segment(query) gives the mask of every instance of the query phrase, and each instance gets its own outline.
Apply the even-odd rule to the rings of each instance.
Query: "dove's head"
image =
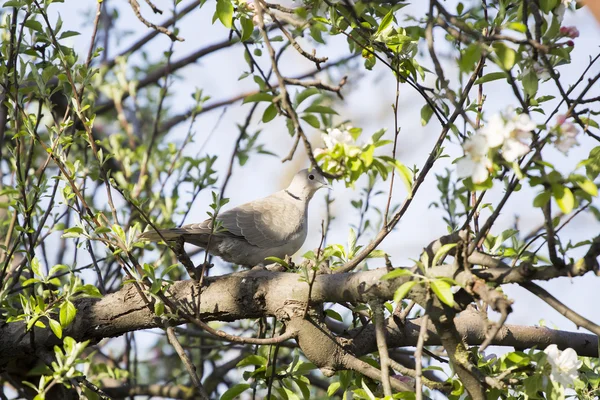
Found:
[[[322,188],[330,188],[330,187],[327,181],[320,173],[315,170],[311,171],[307,169],[303,169],[296,174],[287,189],[287,192],[295,197],[302,199],[310,200],[316,191]]]

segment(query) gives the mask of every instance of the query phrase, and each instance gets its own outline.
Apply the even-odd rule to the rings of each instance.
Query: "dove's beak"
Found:
[[[323,188],[330,190],[332,190],[333,189],[331,185],[329,184],[325,178],[323,178],[323,181],[321,183]]]

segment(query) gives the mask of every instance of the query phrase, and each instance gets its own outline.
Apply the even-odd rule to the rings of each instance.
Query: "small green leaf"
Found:
[[[396,278],[404,276],[411,276],[412,274],[408,269],[402,268],[397,268],[386,274],[381,277],[381,280],[387,280]]]
[[[319,129],[320,129],[320,122],[318,118],[313,115],[309,114],[308,114],[301,116],[301,119],[308,123],[308,124],[314,128]]]
[[[498,65],[505,70],[511,70],[515,63],[517,55],[515,51],[502,42],[497,42],[493,44],[494,50],[498,58]]]
[[[524,90],[526,94],[530,97],[534,97],[537,92],[538,88],[538,76],[533,70],[529,72],[524,76],[522,81]]]
[[[395,291],[394,296],[393,298],[394,302],[398,303],[403,299],[406,297],[409,292],[418,282],[416,281],[409,281],[404,283]]]
[[[338,381],[334,382],[332,382],[329,386],[327,390],[327,396],[331,398],[339,389],[341,385],[342,384]]]
[[[48,320],[50,325],[50,327],[54,334],[60,339],[62,338],[62,329],[61,324],[57,321],[49,318]]]
[[[455,306],[454,305],[454,301],[453,294],[451,290],[451,285],[447,282],[443,280],[435,280],[430,282],[432,290],[441,301],[451,307]]]
[[[257,355],[252,354],[248,356],[247,356],[236,365],[238,367],[243,367],[248,365],[252,365],[259,366],[267,365],[267,359],[264,357]]]
[[[432,266],[436,266],[443,257],[453,248],[457,246],[457,243],[449,243],[442,246],[441,247],[436,253],[434,257],[432,262]]]
[[[273,97],[274,96],[268,93],[260,92],[261,93],[256,93],[248,96],[244,98],[243,103],[244,104],[252,102],[272,102]]]
[[[389,27],[393,20],[393,13],[394,9],[392,8],[382,19],[380,24],[375,35],[376,36],[378,36],[382,34]]]
[[[66,327],[73,321],[75,317],[77,312],[76,308],[71,301],[66,300],[60,307],[59,318],[60,324],[62,327]]]
[[[305,109],[304,112],[312,112],[322,114],[333,114],[337,115],[338,114],[336,111],[329,107],[320,105],[315,105],[313,104]]]
[[[552,196],[550,192],[546,191],[540,193],[534,198],[533,202],[533,206],[536,207],[544,207],[551,197]]]
[[[480,59],[482,52],[480,45],[476,43],[472,43],[474,44],[469,45],[466,49],[461,52],[461,56],[459,60],[459,67],[462,72],[468,72],[473,71],[475,67],[475,63]]]
[[[554,184],[553,189],[553,195],[557,203],[561,210],[565,214],[569,214],[573,209],[575,204],[575,200],[572,191],[568,188],[555,185]]]
[[[335,311],[331,309],[327,309],[326,311],[325,309],[325,314],[329,317],[340,322],[343,322],[343,319],[341,315]]]
[[[289,266],[287,262],[286,261],[282,259],[277,257],[272,256],[270,257],[266,257],[265,260],[274,262],[275,263],[279,264],[287,268]]]
[[[223,394],[220,399],[223,400],[232,400],[251,387],[251,384],[242,383],[234,386],[229,389],[225,392]]]
[[[274,119],[277,115],[277,110],[274,104],[271,104],[266,108],[262,118],[262,123],[267,123]]]
[[[426,126],[431,118],[433,114],[433,110],[429,104],[425,104],[421,109],[421,124],[422,126]]]
[[[250,38],[254,30],[254,26],[253,21],[249,18],[243,16],[240,18],[240,22],[242,27],[242,32],[240,40],[244,42]]]
[[[598,196],[598,188],[594,182],[588,179],[584,180],[579,181],[581,180],[576,181],[577,185],[584,191],[590,195],[595,197]]]
[[[312,87],[304,90],[298,93],[295,98],[295,105],[297,106],[299,105],[305,100],[309,97],[320,93],[320,90],[316,88]]]
[[[217,17],[226,28],[231,29],[232,25],[234,8],[230,0],[217,0],[216,11]]]
[[[521,33],[525,33],[527,30],[527,26],[524,24],[520,22],[512,22],[507,25],[507,28],[514,30]]]

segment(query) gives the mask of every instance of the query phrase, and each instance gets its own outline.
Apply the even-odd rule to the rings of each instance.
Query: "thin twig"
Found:
[[[577,313],[565,305],[540,286],[533,282],[524,282],[519,284],[552,307],[562,315],[570,320],[579,327],[582,327],[599,336],[600,336],[600,326]]]
[[[177,36],[173,32],[166,28],[162,26],[158,26],[150,22],[144,18],[141,14],[140,8],[139,4],[137,0],[129,0],[132,9],[137,18],[146,26],[166,35],[173,41],[182,41],[186,40]],[[150,0],[146,0],[147,2]]]
[[[170,326],[166,328],[166,333],[169,341],[175,350],[185,367],[193,383],[196,388],[201,399],[210,399],[200,380],[196,373],[196,369],[182,347],[176,335],[173,327]]]
[[[390,361],[386,339],[386,330],[384,324],[385,321],[384,316],[384,309],[382,301],[374,301],[370,303],[375,329],[377,347],[380,359],[381,377],[381,381],[383,386],[384,396],[392,396],[392,392],[389,373]]]
[[[427,327],[429,319],[428,313],[421,318],[421,325],[418,338],[416,349],[414,354],[415,360],[416,372],[415,370],[416,387],[415,392],[417,400],[423,400],[423,387],[422,372],[422,356],[424,343],[427,338]]]

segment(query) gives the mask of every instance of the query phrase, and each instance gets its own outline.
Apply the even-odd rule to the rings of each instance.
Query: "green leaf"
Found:
[[[455,306],[454,305],[454,301],[453,294],[451,290],[451,285],[447,282],[443,280],[435,280],[430,282],[432,290],[441,301],[451,307]]]
[[[474,43],[470,45],[465,49],[461,52],[461,56],[458,63],[461,71],[464,72],[469,72],[474,70],[475,64],[480,59],[482,52],[481,48],[478,43]]]
[[[263,123],[267,123],[274,119],[277,115],[277,110],[274,104],[270,104],[266,109],[263,115],[262,120]]]
[[[393,20],[393,15],[394,9],[392,8],[382,19],[380,24],[375,35],[375,36],[379,36],[380,35],[389,27]]]
[[[505,44],[501,42],[497,42],[493,44],[494,50],[498,58],[498,65],[505,70],[510,70],[514,65],[516,61],[516,56],[517,56],[516,52]]]
[[[39,261],[36,256],[35,258],[32,259],[30,266],[35,275],[40,276],[44,276],[41,271],[40,269],[40,265]]]
[[[327,396],[331,398],[339,389],[341,385],[342,384],[338,381],[334,382],[332,382],[329,386],[327,390]]]
[[[343,319],[341,315],[332,309],[327,309],[326,311],[325,309],[325,314],[329,317],[340,322],[343,322]]]
[[[580,180],[576,181],[577,185],[584,191],[590,195],[595,197],[598,196],[598,188],[594,182],[588,179],[584,179],[586,180]]]
[[[59,40],[71,37],[80,35],[80,33],[75,31],[65,31],[60,35]]]
[[[386,274],[381,277],[381,280],[387,280],[396,278],[404,276],[411,276],[412,274],[408,269],[402,268],[397,268]]]
[[[557,203],[561,210],[565,214],[569,214],[573,209],[575,204],[575,200],[572,191],[568,188],[555,185],[554,184],[553,189],[553,195]]]
[[[320,129],[320,122],[318,118],[313,115],[309,114],[308,114],[301,116],[301,119],[308,123],[308,124],[314,128],[319,129]]]
[[[413,175],[411,171],[402,163],[398,160],[397,161],[396,159],[394,164],[397,169],[410,197],[412,193],[413,179]]]
[[[336,111],[329,107],[320,105],[315,105],[313,104],[305,109],[304,112],[312,112],[322,114],[333,114],[337,115],[338,114]]]
[[[300,105],[301,103],[309,97],[320,93],[320,90],[316,88],[312,87],[304,90],[298,93],[295,98],[295,102],[296,106]]]
[[[244,104],[252,102],[272,102],[273,97],[274,96],[268,93],[260,92],[261,93],[256,93],[248,96],[244,98],[243,103]]]
[[[550,199],[552,195],[550,192],[546,191],[540,193],[534,198],[533,202],[533,206],[536,207],[544,207],[546,204]]]
[[[457,243],[451,243],[443,245],[439,250],[438,250],[434,256],[432,263],[432,266],[436,266],[443,257],[453,248],[457,246]]]
[[[398,303],[403,299],[406,297],[409,292],[418,282],[416,281],[409,281],[404,283],[395,291],[394,296],[393,298],[394,302]]]
[[[23,25],[26,27],[41,33],[43,33],[43,28],[42,24],[38,21],[34,19],[30,18],[25,21]]]
[[[474,82],[475,85],[480,85],[484,83],[495,81],[499,79],[506,79],[506,72],[491,72],[488,74],[486,74]]]
[[[50,325],[50,327],[54,334],[60,339],[62,338],[62,329],[61,324],[57,321],[49,318],[48,320]]]
[[[421,124],[422,126],[426,126],[430,120],[433,114],[433,110],[429,104],[425,104],[421,109]]]
[[[514,30],[521,33],[525,33],[527,30],[527,26],[524,24],[520,22],[512,22],[507,25],[507,28]]]
[[[247,356],[236,365],[238,367],[242,367],[250,365],[260,366],[267,365],[267,359],[264,357],[257,355],[252,354],[248,356]]]
[[[231,29],[232,25],[234,8],[230,0],[217,0],[216,11],[218,18],[221,22],[226,28]]]
[[[240,40],[243,42],[249,39],[251,36],[254,30],[254,25],[252,20],[246,17],[242,16],[240,19],[240,21],[242,28],[242,32]]]
[[[368,258],[383,258],[387,254],[385,251],[381,250],[373,250],[372,253],[371,251],[367,257]]]
[[[599,124],[595,121],[591,119],[586,117],[581,116],[578,118],[582,121],[584,125],[593,127],[598,129],[600,127]]]
[[[229,389],[224,393],[223,394],[220,399],[223,400],[232,400],[251,387],[251,384],[242,383],[234,386]]]
[[[522,80],[524,90],[526,94],[530,97],[534,97],[537,92],[538,88],[538,77],[536,73],[532,70],[525,75]]]
[[[289,266],[287,262],[284,260],[280,258],[272,256],[268,257],[266,257],[265,260],[275,262],[273,263],[277,263],[287,268]]]
[[[539,6],[541,10],[545,13],[548,13],[554,9],[557,4],[558,0],[539,0]]]
[[[59,318],[60,324],[62,327],[66,327],[72,322],[75,317],[77,312],[76,308],[71,301],[66,300],[66,301],[62,303],[60,307]]]

